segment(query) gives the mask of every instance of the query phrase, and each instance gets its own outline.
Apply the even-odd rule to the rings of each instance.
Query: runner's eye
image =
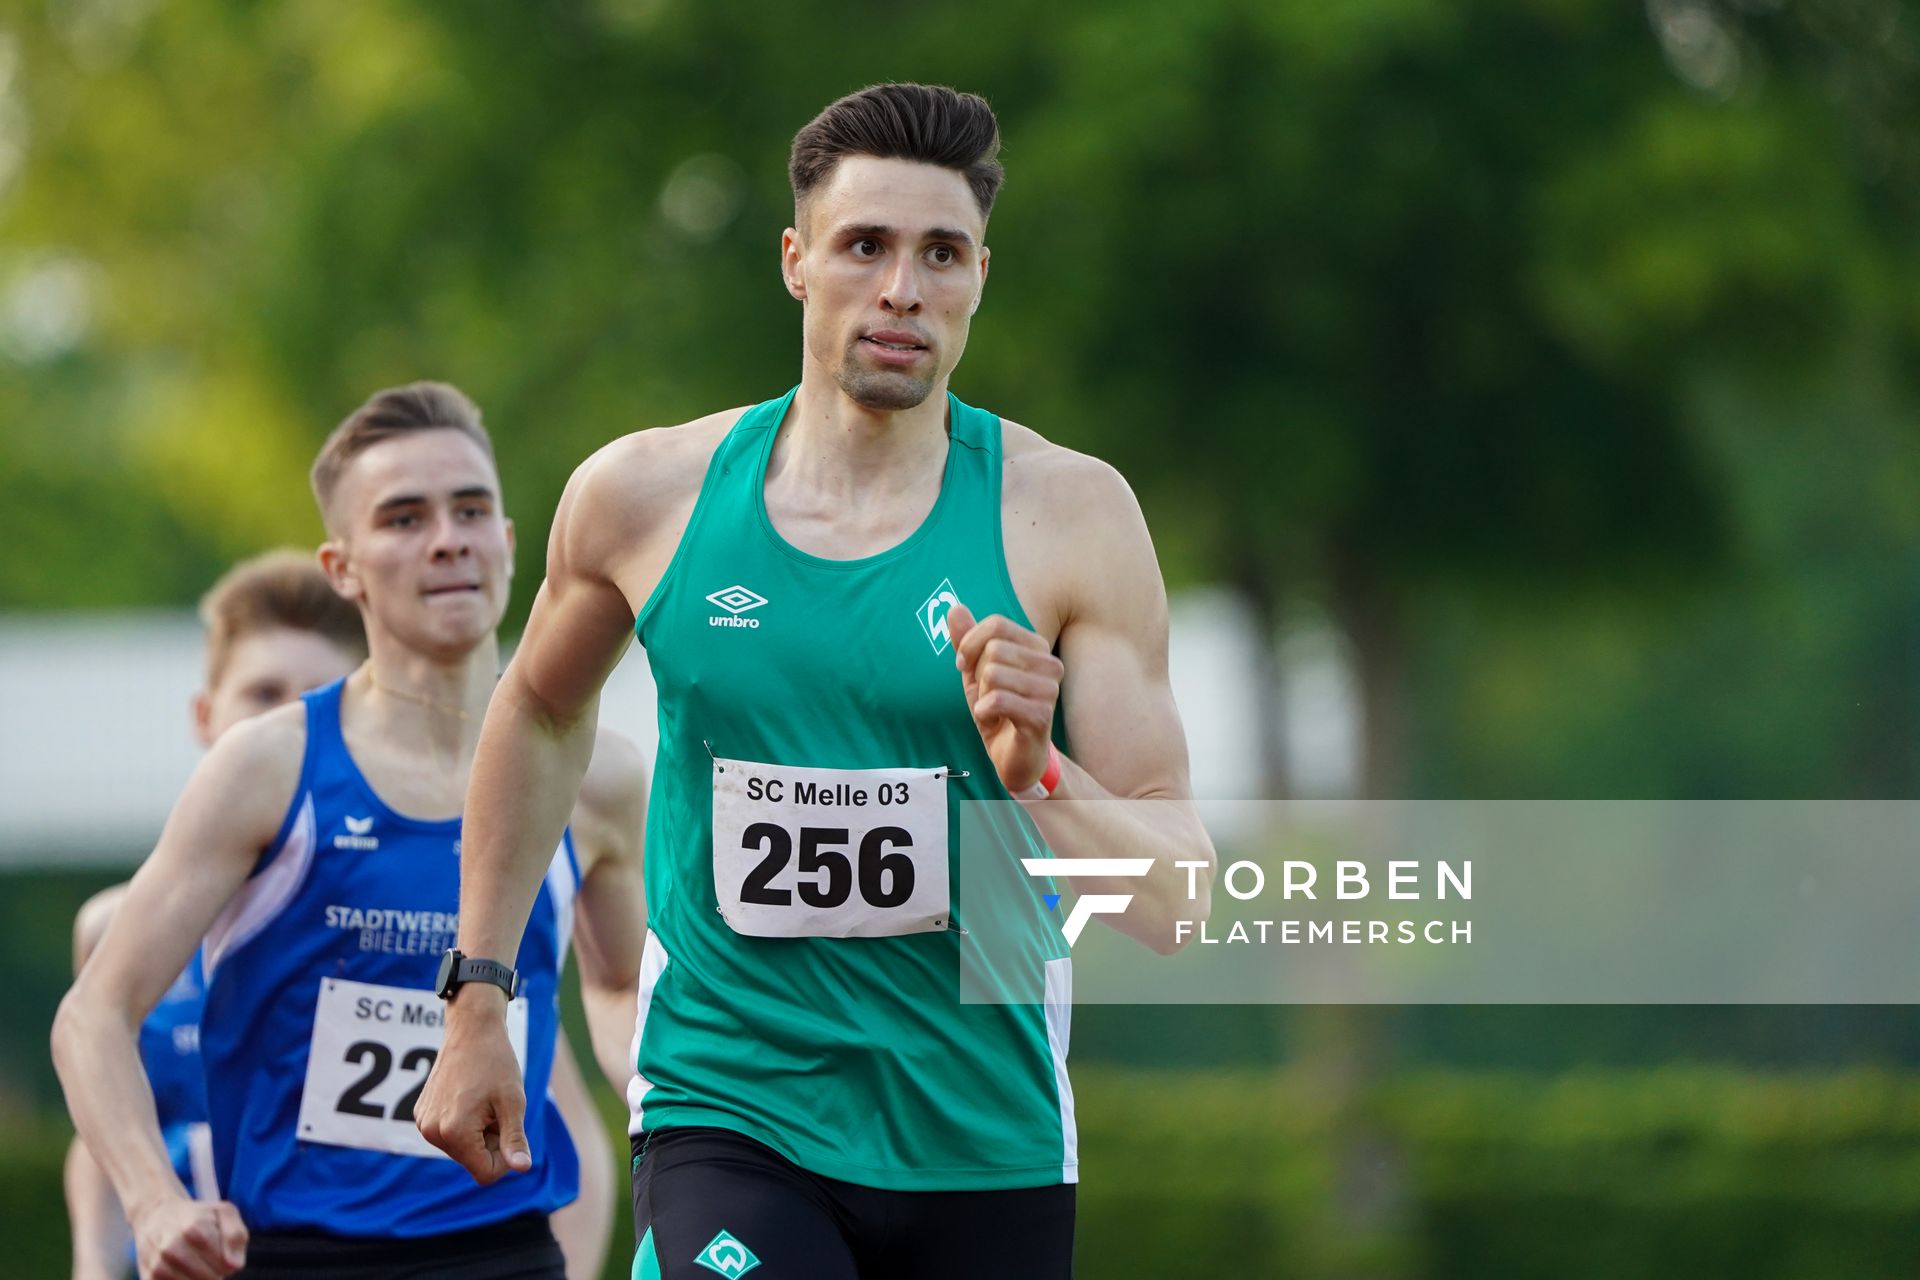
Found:
[[[928,250],[928,257],[935,265],[944,266],[950,265],[957,260],[957,254],[951,245],[936,245]]]
[[[877,256],[880,250],[879,242],[875,238],[867,237],[853,242],[850,248],[852,253],[859,258],[868,258]]]

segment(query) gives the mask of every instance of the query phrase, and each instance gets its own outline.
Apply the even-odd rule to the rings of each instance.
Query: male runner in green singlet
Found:
[[[1166,594],[1134,496],[1113,469],[957,400],[947,390],[987,277],[986,223],[1000,180],[997,124],[983,100],[942,88],[885,84],[835,102],[797,135],[791,155],[796,221],[782,236],[783,280],[804,311],[801,384],[778,400],[616,440],[579,469],[561,502],[550,543],[548,579],[484,725],[468,796],[458,947],[470,956],[510,956],[586,760],[598,691],[636,628],[658,683],[661,737],[647,845],[651,926],[642,970],[633,1119],[638,1277],[1050,1277],[1070,1274],[1077,1156],[1065,1058],[1070,997],[1065,946],[1056,929],[1035,930],[1030,962],[1045,974],[1043,1004],[961,1003],[958,978],[967,910],[951,867],[959,801],[1020,799],[1055,857],[1151,857],[1143,879],[1075,881],[1081,893],[1131,892],[1132,909],[1107,919],[1158,951],[1176,950],[1172,920],[1205,917],[1175,860],[1202,863],[1196,883],[1210,890],[1212,850],[1189,805],[1064,804],[1114,798],[1189,799],[1186,751],[1166,672]],[[446,1047],[416,1114],[423,1132],[485,1182],[529,1163],[499,997],[469,987],[450,1007]],[[1041,854],[1038,838],[1014,831],[1005,857]],[[1050,743],[1058,707],[1074,759]]]

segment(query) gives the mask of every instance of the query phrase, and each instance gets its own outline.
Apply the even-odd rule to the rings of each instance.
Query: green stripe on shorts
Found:
[[[661,1273],[650,1226],[637,1248],[632,1270],[632,1280],[661,1280]]]

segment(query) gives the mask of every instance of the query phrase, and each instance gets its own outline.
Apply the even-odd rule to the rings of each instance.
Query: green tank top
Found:
[[[1019,890],[994,894],[996,961],[1008,988],[1032,992],[1031,1003],[975,1003],[961,1000],[962,950],[974,939],[958,865],[961,802],[1007,799],[969,714],[944,618],[956,597],[980,617],[999,612],[1029,627],[1007,573],[1001,537],[1001,421],[949,397],[949,449],[939,497],[920,527],[892,549],[858,560],[822,560],[785,542],[767,515],[763,487],[773,442],[795,392],[747,410],[716,450],[676,556],[635,622],[657,685],[660,738],[645,847],[650,929],[641,983],[631,1130],[713,1125],[746,1134],[814,1173],[870,1187],[903,1190],[998,1190],[1078,1180],[1072,1099],[1065,1068],[1071,987],[1064,941],[1017,861],[1046,851],[1026,820],[997,823],[989,855],[997,879]]]

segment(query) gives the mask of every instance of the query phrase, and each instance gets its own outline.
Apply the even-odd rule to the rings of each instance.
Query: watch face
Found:
[[[456,966],[461,956],[457,950],[451,949],[442,956],[435,986],[436,994],[444,999],[451,994],[452,981]]]

